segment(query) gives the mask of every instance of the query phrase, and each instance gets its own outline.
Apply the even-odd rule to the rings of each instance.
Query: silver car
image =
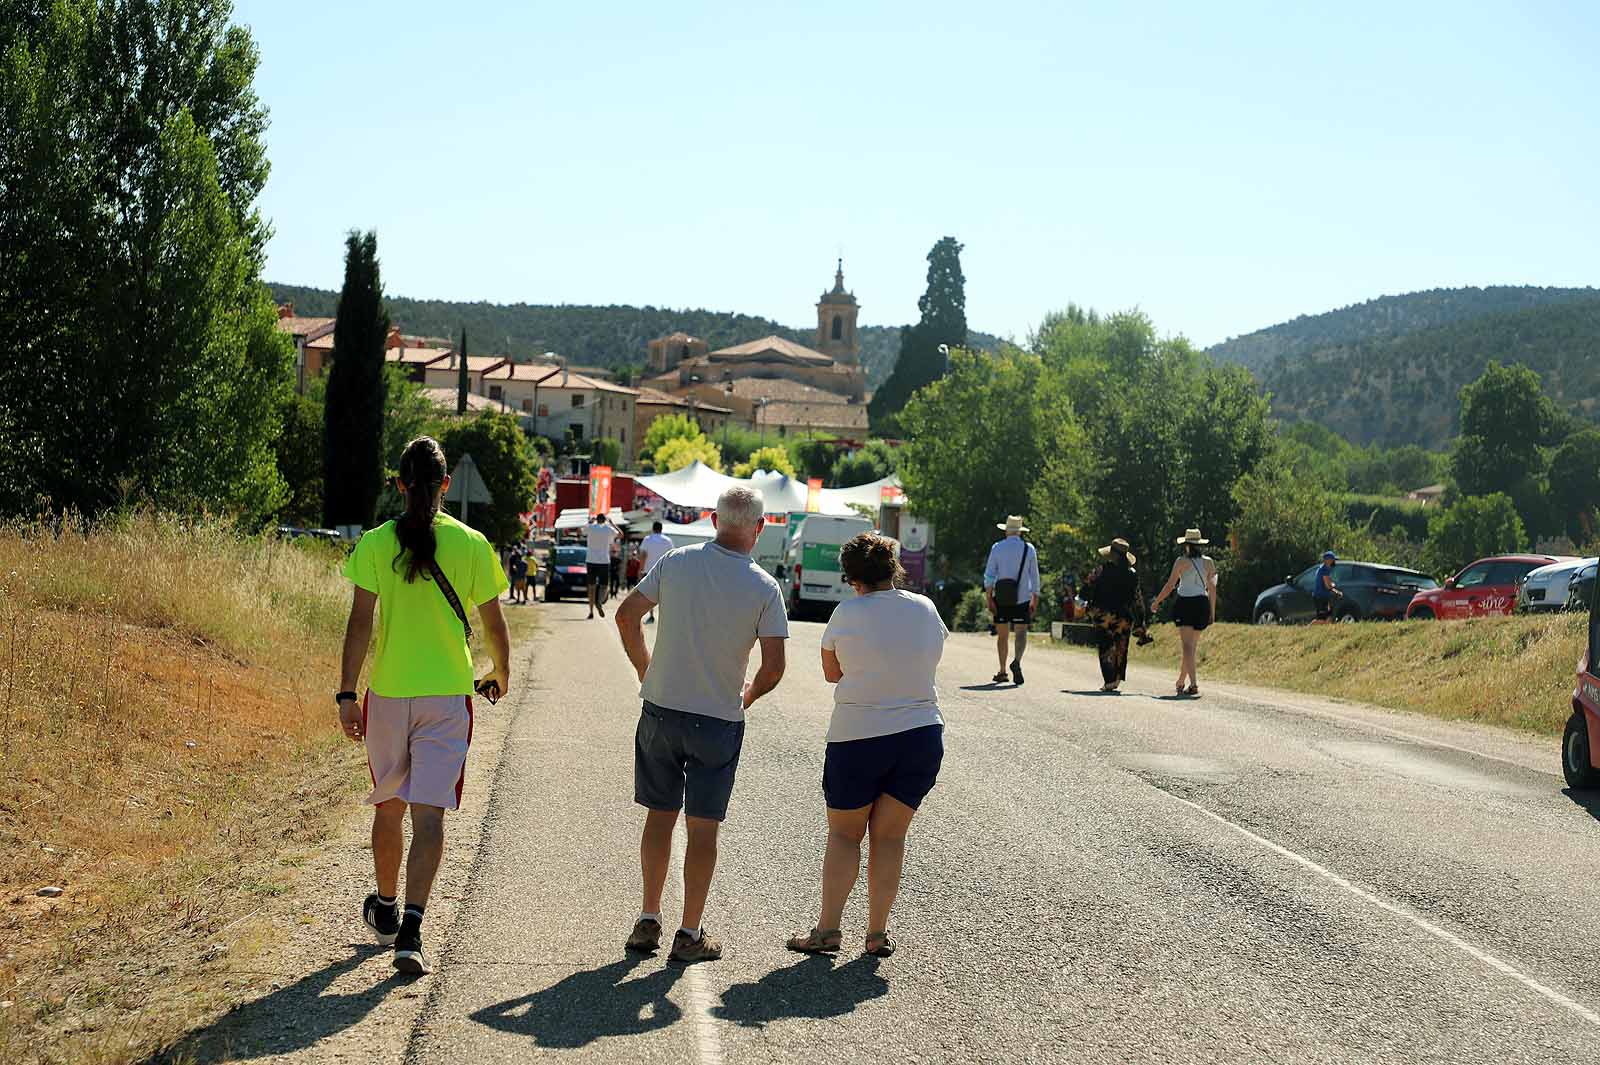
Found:
[[[1594,557],[1559,562],[1534,569],[1527,576],[1518,591],[1516,608],[1518,612],[1542,612],[1562,610],[1568,608],[1568,593],[1579,573],[1586,567],[1594,566],[1598,560]]]

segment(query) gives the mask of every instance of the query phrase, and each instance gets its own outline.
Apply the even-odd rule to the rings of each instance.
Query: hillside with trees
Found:
[[[1207,350],[1220,361],[1237,362],[1257,372],[1281,359],[1307,355],[1324,349],[1390,339],[1476,318],[1600,298],[1600,288],[1545,288],[1529,286],[1491,286],[1432,290],[1382,297],[1315,315],[1301,315],[1292,320],[1224,341]]]
[[[1559,412],[1592,418],[1600,405],[1600,292],[1583,299],[1476,317],[1397,336],[1371,338],[1280,355],[1255,371],[1279,418],[1317,422],[1359,445],[1444,447],[1456,434],[1460,389],[1481,376],[1492,361],[1523,364],[1535,372]]]
[[[616,368],[644,365],[649,340],[681,330],[704,339],[713,350],[776,334],[811,347],[815,340],[814,329],[789,327],[765,318],[731,312],[627,306],[503,304],[414,299],[389,295],[386,300],[391,316],[408,334],[454,338],[464,326],[478,341],[474,346],[482,353],[504,353],[523,360],[552,350],[566,357],[572,364]],[[870,385],[875,388],[888,379],[900,351],[900,326],[861,326],[858,330]],[[278,303],[293,302],[299,315],[333,316],[339,293],[329,290],[275,283],[269,285]],[[968,346],[997,351],[1000,339],[980,332],[968,332]]]

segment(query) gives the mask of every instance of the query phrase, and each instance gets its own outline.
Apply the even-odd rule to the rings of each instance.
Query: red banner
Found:
[[[592,466],[590,473],[589,511],[593,514],[608,514],[611,508],[612,467],[607,466]]]
[[[820,511],[820,495],[823,483],[821,478],[810,478],[807,482],[807,495],[806,512],[815,513]]]

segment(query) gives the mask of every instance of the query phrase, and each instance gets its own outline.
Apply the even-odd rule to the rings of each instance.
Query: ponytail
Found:
[[[397,570],[403,558],[406,563],[405,580],[411,582],[435,560],[436,540],[433,524],[438,511],[438,490],[448,472],[445,454],[437,441],[425,435],[412,440],[406,447],[399,462],[399,479],[406,489],[406,511],[396,522],[396,534],[401,549],[392,563]]]

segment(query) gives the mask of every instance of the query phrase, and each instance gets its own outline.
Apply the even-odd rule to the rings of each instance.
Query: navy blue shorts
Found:
[[[719,821],[725,820],[742,746],[746,723],[663,708],[646,701],[635,733],[635,802],[650,809],[668,811],[683,810],[688,816]]]
[[[935,784],[943,755],[943,726],[935,724],[879,737],[826,744],[823,789],[828,809],[853,810],[871,805],[880,795],[888,795],[915,810]]]

